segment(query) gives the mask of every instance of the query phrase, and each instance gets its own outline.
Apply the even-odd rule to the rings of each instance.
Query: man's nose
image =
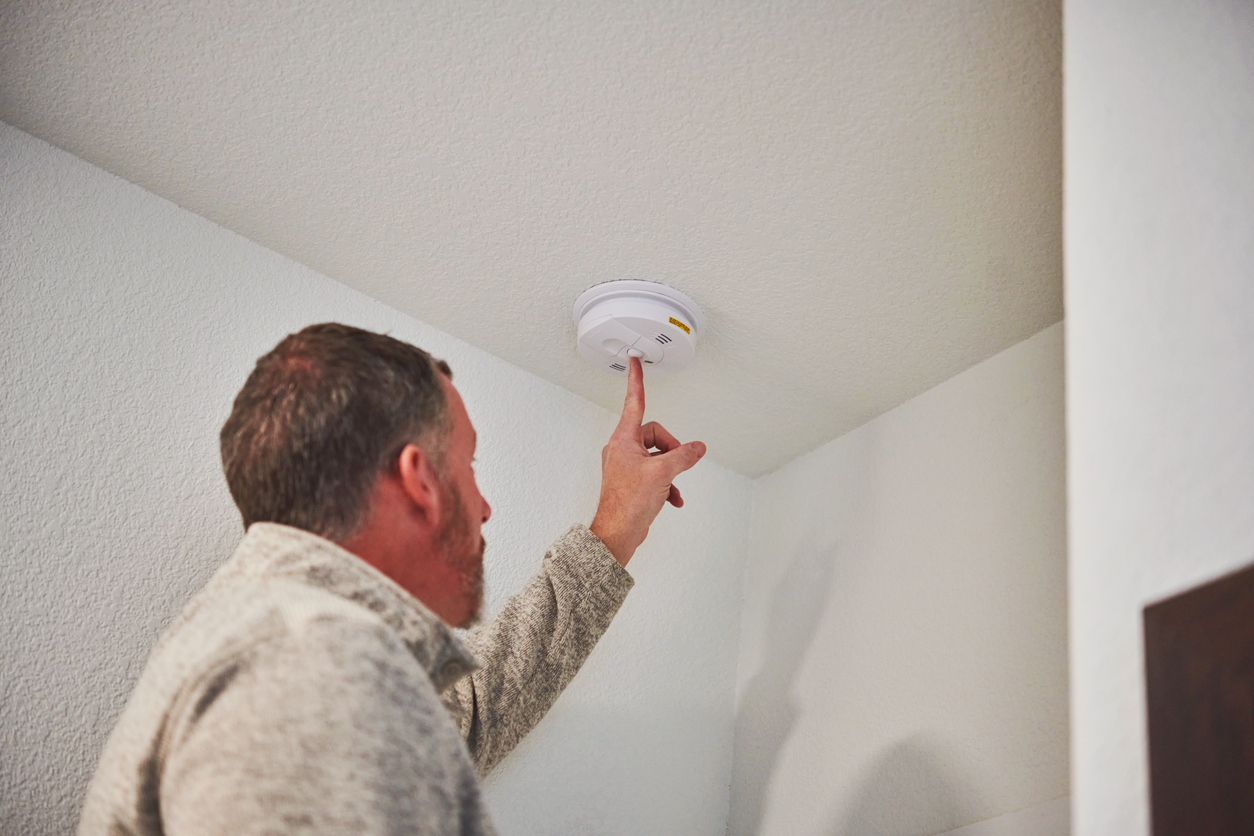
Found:
[[[486,523],[489,519],[491,515],[491,508],[488,502],[481,495],[482,509],[482,523]]]

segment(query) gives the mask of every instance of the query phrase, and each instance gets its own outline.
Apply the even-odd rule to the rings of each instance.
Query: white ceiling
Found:
[[[621,381],[582,363],[569,310],[577,294],[595,282],[618,278],[658,279],[685,291],[703,306],[709,326],[692,368],[649,387],[649,413],[682,437],[707,440],[713,458],[751,476],[770,471],[1062,318],[1060,3],[1023,0],[799,3],[590,0],[541,4],[366,0],[145,2],[4,0],[0,7],[0,118],[357,289],[609,408],[621,403]]]

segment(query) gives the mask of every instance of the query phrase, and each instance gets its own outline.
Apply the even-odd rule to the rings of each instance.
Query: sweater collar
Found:
[[[442,691],[462,676],[479,667],[478,661],[463,640],[416,598],[365,561],[334,543],[307,531],[279,524],[262,522],[250,525],[236,552],[237,568],[250,576],[296,580],[329,592],[365,608],[378,616],[394,631],[429,675],[438,692]]]

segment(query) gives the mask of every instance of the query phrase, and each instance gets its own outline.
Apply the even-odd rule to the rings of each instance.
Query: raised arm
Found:
[[[574,526],[553,544],[544,557],[542,568],[488,623],[472,631],[466,639],[483,666],[458,682],[444,695],[480,774],[485,775],[540,721],[583,664],[634,584],[632,578],[613,558],[601,541],[584,526]]]
[[[683,500],[673,481],[678,475],[694,466],[706,452],[706,446],[698,440],[683,445],[657,422],[642,425],[645,403],[642,367],[639,358],[630,358],[627,393],[619,422],[602,453],[603,474],[598,509],[589,528],[606,544],[620,566],[625,566],[647,535],[652,523],[667,501],[676,507],[683,507]]]
[[[445,693],[445,701],[457,720],[480,775],[488,772],[537,724],[582,665],[609,624],[634,582],[624,568],[648,533],[649,527],[667,501],[680,508],[684,501],[672,483],[675,476],[693,466],[706,452],[701,441],[682,445],[657,423],[641,424],[644,412],[644,390],[640,362],[633,358],[629,371],[628,390],[621,418],[602,454],[603,476],[598,510],[590,527],[573,526],[545,555],[541,571],[490,622],[470,633],[469,642],[484,666]]]

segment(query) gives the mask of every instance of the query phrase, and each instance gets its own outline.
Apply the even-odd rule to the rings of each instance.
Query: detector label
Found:
[[[691,335],[691,329],[685,324],[674,317],[670,317],[668,321],[683,330],[687,334]]]

